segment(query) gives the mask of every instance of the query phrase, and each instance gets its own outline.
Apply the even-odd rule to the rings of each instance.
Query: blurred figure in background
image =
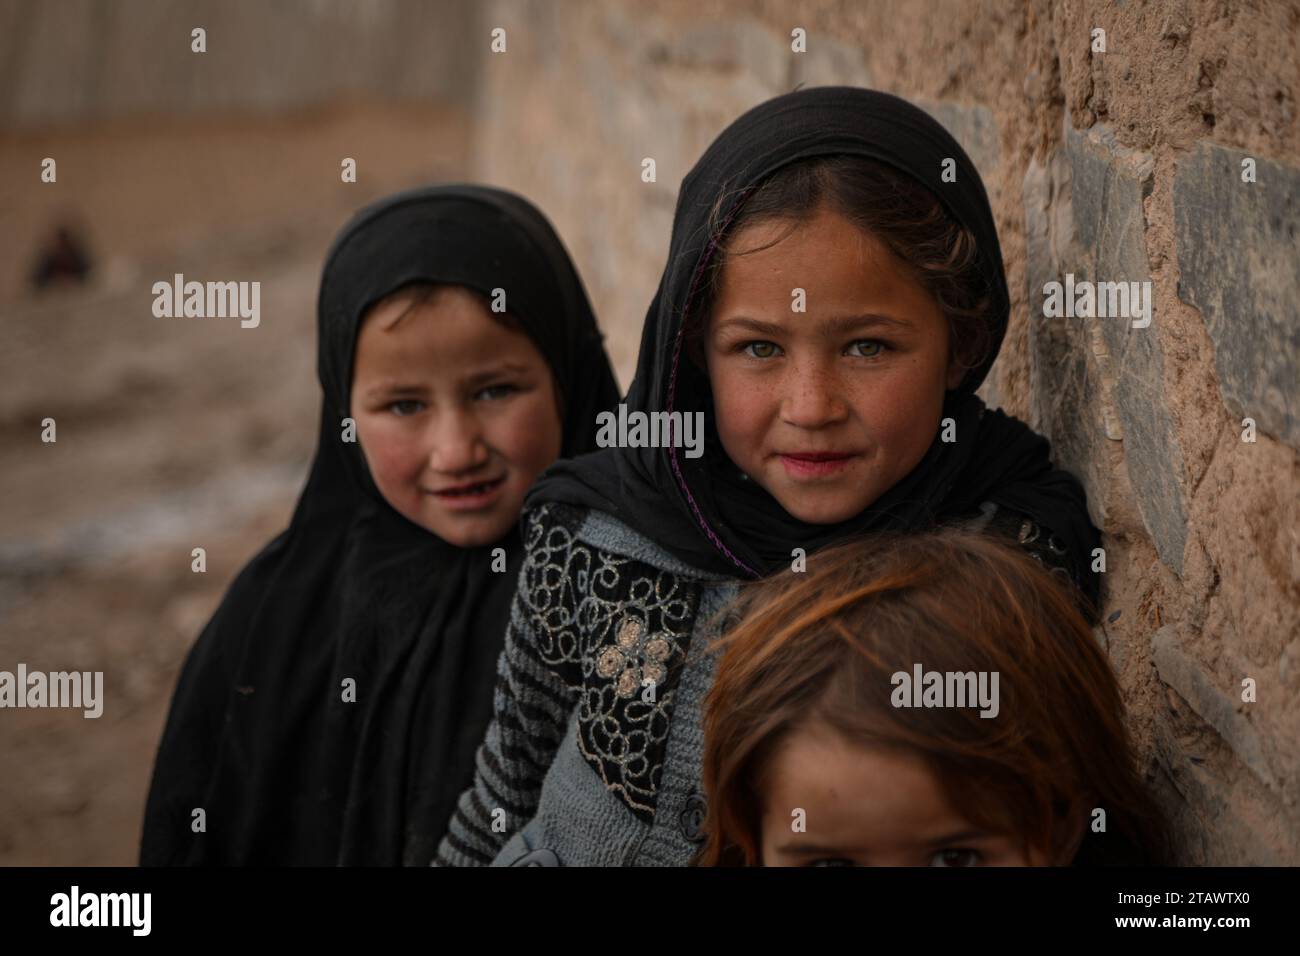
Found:
[[[57,284],[84,284],[92,268],[91,258],[86,243],[74,227],[65,222],[58,225],[50,238],[39,250],[36,264],[31,275],[32,287],[38,292]]]

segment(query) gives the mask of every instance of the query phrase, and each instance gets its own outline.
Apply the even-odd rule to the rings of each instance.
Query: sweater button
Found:
[[[682,835],[689,841],[693,843],[702,843],[706,837],[704,826],[707,814],[707,801],[702,793],[693,793],[688,798],[679,816],[679,825]]]

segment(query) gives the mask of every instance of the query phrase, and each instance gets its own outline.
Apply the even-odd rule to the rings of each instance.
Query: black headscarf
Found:
[[[146,810],[141,864],[427,864],[460,793],[472,780],[474,754],[490,718],[496,664],[522,553],[517,526],[501,541],[469,550],[452,545],[394,512],[376,489],[357,444],[341,440],[349,403],[355,344],[364,311],[385,296],[414,281],[460,284],[487,294],[504,287],[508,308],[548,361],[563,401],[563,456],[590,450],[596,414],[617,402],[617,389],[585,291],[559,239],[541,213],[517,195],[478,186],[436,186],[402,193],[364,209],[341,231],[325,261],[318,304],[319,376],[324,392],[316,457],[290,526],[241,572],[185,662],[159,750]],[[506,548],[507,573],[493,573],[491,551]],[[356,702],[342,701],[343,679],[355,679]],[[205,811],[206,833],[192,833],[193,810]]]
[[[683,181],[677,202],[667,265],[645,321],[636,375],[626,400],[630,411],[705,412],[707,452],[690,460],[677,448],[610,448],[552,467],[533,487],[526,506],[557,500],[606,510],[693,566],[727,577],[758,577],[789,566],[794,547],[809,553],[845,536],[884,529],[919,530],[951,518],[976,514],[982,501],[990,501],[1039,521],[1066,546],[1085,596],[1096,599],[1096,578],[1087,572],[1097,535],[1088,518],[1083,491],[1072,477],[1051,467],[1047,441],[1001,411],[988,411],[974,393],[997,355],[1009,318],[1009,299],[993,215],[978,172],[954,138],[931,116],[896,96],[858,88],[823,87],[789,93],[752,108],[723,131]],[[986,360],[945,397],[944,416],[955,419],[957,441],[944,443],[939,434],[918,466],[863,513],[836,525],[811,525],[792,517],[764,488],[742,476],[718,442],[708,378],[692,361],[682,361],[685,328],[699,302],[703,276],[744,200],[770,175],[795,162],[828,156],[857,156],[885,163],[925,186],[977,240],[979,268],[991,292],[991,345]],[[945,159],[956,161],[955,182],[942,182]]]

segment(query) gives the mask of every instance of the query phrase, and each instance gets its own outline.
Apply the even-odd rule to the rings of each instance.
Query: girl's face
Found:
[[[411,307],[415,295],[398,293],[376,304],[365,317],[357,340],[350,408],[363,454],[378,489],[390,506],[408,519],[458,547],[474,547],[500,540],[518,520],[525,494],[536,477],[559,456],[563,435],[550,367],[527,335],[494,319],[478,296],[461,286],[439,286],[425,302]]]
[[[1048,865],[1048,855],[1035,849],[1025,853],[1020,839],[971,826],[945,799],[933,774],[919,757],[852,744],[829,727],[817,724],[794,731],[779,745],[767,767],[761,839],[762,863],[767,866],[1006,866]],[[802,810],[805,832],[796,832],[797,810]]]
[[[774,242],[791,228],[788,220],[760,221],[741,229],[731,241],[705,340],[705,355],[722,446],[738,467],[777,499],[789,514],[811,524],[839,523],[861,512],[915,467],[931,445],[939,425],[945,390],[959,384],[963,370],[949,359],[949,326],[937,302],[880,242],[825,205],[783,239],[754,253],[736,254]],[[803,290],[804,312],[796,311],[798,290]]]

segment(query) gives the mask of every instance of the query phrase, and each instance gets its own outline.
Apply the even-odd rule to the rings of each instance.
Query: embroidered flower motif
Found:
[[[647,680],[657,685],[662,684],[667,674],[667,663],[672,651],[672,645],[662,637],[657,635],[648,637],[644,623],[635,617],[628,616],[621,621],[617,629],[614,644],[604,648],[598,656],[596,671],[603,679],[615,678],[616,693],[621,699],[635,696]]]

